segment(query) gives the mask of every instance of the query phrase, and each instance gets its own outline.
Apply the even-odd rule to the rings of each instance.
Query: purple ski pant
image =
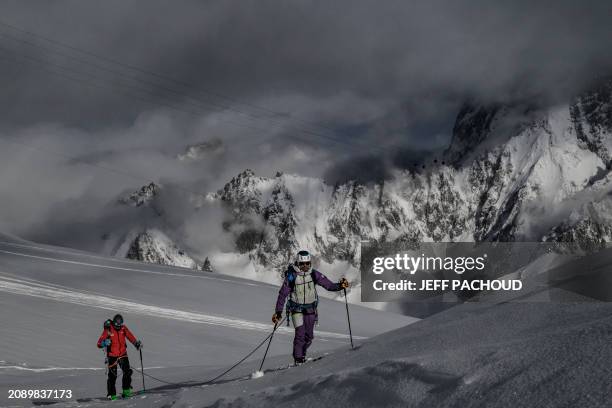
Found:
[[[307,350],[311,344],[314,337],[314,329],[316,321],[316,313],[310,314],[303,314],[303,324],[300,326],[295,328],[295,335],[293,345],[293,357],[297,359],[305,358]]]

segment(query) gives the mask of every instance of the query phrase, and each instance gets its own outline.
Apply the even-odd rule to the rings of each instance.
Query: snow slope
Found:
[[[104,375],[101,355],[94,345],[102,320],[119,307],[126,310],[126,322],[145,342],[145,371],[174,384],[162,384],[147,377],[147,394],[112,404],[118,407],[358,407],[607,407],[611,388],[609,378],[612,373],[612,304],[595,301],[582,283],[596,281],[610,288],[608,269],[612,261],[612,249],[603,251],[586,264],[567,256],[551,259],[549,253],[520,272],[529,291],[517,299],[484,293],[487,303],[466,303],[404,327],[412,319],[353,306],[351,311],[357,349],[351,350],[343,333],[343,304],[324,299],[321,308],[321,327],[310,355],[324,358],[297,368],[287,368],[291,337],[284,329],[275,338],[262,377],[250,379],[259,366],[258,358],[249,360],[215,384],[205,384],[266,336],[270,301],[277,288],[260,283],[184,269],[152,266],[23,242],[5,242],[0,245],[0,315],[3,331],[1,339],[0,391],[5,399],[8,389],[72,388],[77,398],[103,396]],[[51,405],[55,407],[104,407],[108,402],[74,401]],[[0,406],[30,406],[30,401],[0,400]],[[542,285],[543,277],[556,277],[551,286]],[[135,374],[135,388],[140,389],[140,378]],[[228,287],[238,295],[228,296]],[[130,348],[133,363],[139,364]]]
[[[143,340],[145,365],[153,375],[181,380],[194,377],[202,379],[209,375],[213,376],[246,354],[271,331],[270,320],[278,288],[272,285],[188,269],[163,266],[106,257],[68,249],[35,244],[2,235],[0,245],[0,355],[0,406],[32,404],[27,401],[7,400],[7,390],[17,388],[72,388],[76,397],[105,395],[103,354],[95,345],[105,319],[117,312],[122,312],[130,329]],[[322,298],[319,326],[313,352],[322,352],[348,343],[345,304]],[[410,318],[352,305],[353,329],[357,338],[363,339],[414,321]],[[269,352],[286,363],[291,359],[292,328],[281,327]],[[138,365],[137,353],[130,347],[131,364]],[[135,384],[140,384],[140,379],[135,375]],[[252,359],[262,358],[259,352]]]
[[[286,359],[275,357],[269,360],[263,377],[251,379],[250,375],[258,368],[256,362],[241,367],[222,384],[208,385],[200,383],[161,386],[151,389],[151,393],[112,404],[119,407],[330,407],[338,408],[383,407],[609,407],[612,349],[608,346],[612,338],[612,304],[595,301],[567,290],[561,284],[544,288],[537,279],[524,282],[530,289],[529,294],[513,302],[490,295],[487,303],[467,303],[402,328],[365,340],[359,340],[355,351],[344,345],[334,352],[321,354],[323,358],[300,367],[286,369]],[[577,270],[573,280],[598,278],[612,262],[612,250],[598,255],[594,275]],[[535,277],[547,272],[538,261],[529,273]],[[81,401],[64,406],[97,407],[104,404]],[[542,299],[557,299],[560,303],[545,303]]]
[[[467,304],[366,342],[356,351],[342,350],[300,369],[268,374],[262,379],[232,383],[201,389],[185,389],[170,399],[174,406],[257,407],[291,406],[296,407],[322,406],[342,408],[349,407],[606,407],[609,403],[612,350],[607,346],[612,338],[612,308],[607,304],[568,304],[560,305],[524,303],[516,304],[506,303],[495,306],[480,304]],[[218,393],[229,396],[219,400]]]

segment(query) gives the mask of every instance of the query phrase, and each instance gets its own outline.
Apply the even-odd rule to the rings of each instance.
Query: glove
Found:
[[[143,346],[141,341],[139,340],[137,340],[134,344],[134,345],[137,350],[140,350]]]
[[[275,325],[281,320],[282,316],[282,312],[275,312],[272,317],[272,321]]]
[[[349,282],[345,278],[341,278],[339,282],[340,287],[341,289],[345,289],[349,287],[350,286]]]
[[[102,348],[107,347],[111,345],[111,341],[110,339],[106,339],[102,341],[101,344],[100,348]]]

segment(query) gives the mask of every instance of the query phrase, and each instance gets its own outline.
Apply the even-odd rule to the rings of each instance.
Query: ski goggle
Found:
[[[310,266],[311,264],[311,262],[307,261],[309,262],[298,262],[298,266]]]

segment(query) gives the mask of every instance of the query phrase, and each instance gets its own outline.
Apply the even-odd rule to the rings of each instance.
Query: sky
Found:
[[[266,177],[281,171],[321,177],[332,183],[352,178],[386,175],[390,164],[430,151],[438,152],[450,142],[454,118],[463,103],[527,102],[546,106],[564,102],[589,83],[612,72],[610,1],[539,1],[427,1],[290,1],[129,1],[77,1],[35,2],[5,1],[0,4],[0,191],[4,207],[0,230],[22,234],[59,228],[72,218],[86,223],[121,193],[154,181],[205,193],[217,189],[247,167]],[[178,160],[190,145],[207,144],[196,159]]]

